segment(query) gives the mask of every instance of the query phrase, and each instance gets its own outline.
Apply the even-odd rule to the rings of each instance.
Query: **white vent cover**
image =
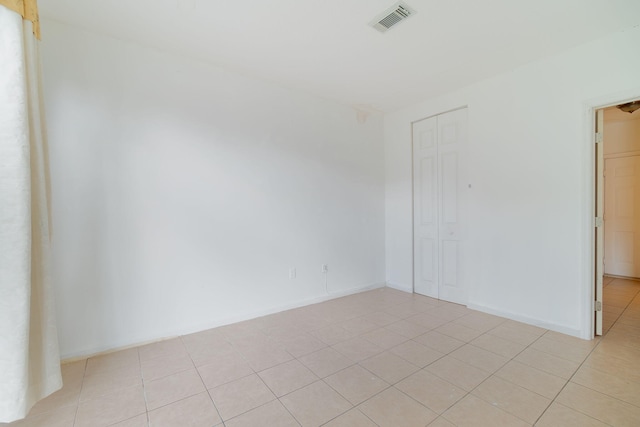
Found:
[[[374,28],[381,32],[385,32],[402,21],[414,15],[416,11],[403,2],[399,2],[376,17],[370,24]]]

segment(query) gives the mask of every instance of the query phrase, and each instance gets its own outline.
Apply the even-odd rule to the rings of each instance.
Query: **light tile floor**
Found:
[[[168,426],[206,427],[277,426],[438,426],[640,426],[640,282],[608,278],[605,282],[605,336],[590,342],[428,298],[383,288],[173,339],[63,365],[64,388],[35,406],[27,419],[9,426],[84,427],[117,426],[121,427]]]

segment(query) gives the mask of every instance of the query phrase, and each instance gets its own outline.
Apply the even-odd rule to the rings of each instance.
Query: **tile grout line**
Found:
[[[224,426],[224,420],[223,420],[218,408],[213,399],[203,379],[201,374],[192,358],[182,340],[181,341],[182,343],[185,348],[194,367],[194,369],[201,381],[205,390],[205,392],[209,398],[220,419]],[[185,398],[181,400],[183,400],[198,395],[196,394]]]
[[[640,293],[640,289],[638,289],[635,293],[633,297],[631,297],[621,313],[616,318],[612,324],[609,327],[605,333],[603,333],[603,338],[607,335],[616,324],[619,320],[624,314],[635,299]],[[614,282],[619,279],[614,279],[608,284],[610,284]],[[604,314],[603,312],[603,316],[604,318]]]
[[[391,385],[406,396],[412,399],[428,409],[433,412],[437,414],[437,417],[431,422],[435,422],[439,418],[443,418],[449,422],[454,423],[447,419],[444,415],[449,409],[469,395],[472,392],[467,391],[445,379],[429,371],[426,371],[430,374],[433,375],[441,380],[453,385],[453,386],[466,392],[462,397],[454,402],[450,405],[444,410],[440,413],[437,412],[418,401],[414,398],[406,393],[402,390],[395,387],[395,384]],[[429,366],[450,355],[458,349],[470,343],[451,336],[436,330],[441,327],[454,322],[460,318],[465,317],[460,315],[460,317],[450,320],[443,324],[436,326],[428,331],[424,335],[430,332],[435,332],[450,338],[463,342],[461,346],[455,348],[445,353],[441,356],[420,369],[420,371],[424,371]],[[463,363],[467,364],[467,363],[458,359],[453,356],[450,356]],[[428,346],[424,346],[436,351],[440,352],[440,350],[436,350]],[[424,345],[424,344],[417,342],[418,341],[411,340],[419,344]],[[486,334],[486,332],[481,334],[482,335]],[[491,330],[496,328],[494,326]],[[426,311],[422,313],[428,313]]]
[[[376,374],[370,371],[365,367],[360,365],[360,361],[354,361],[353,359],[349,359],[354,363],[322,378],[318,377],[320,381],[329,387],[329,388],[337,393],[351,405],[351,407],[345,411],[337,415],[331,419],[321,425],[325,425],[330,422],[352,410],[356,409],[375,424],[379,425],[372,420],[371,420],[369,416],[358,409],[358,406],[371,399],[383,392],[391,388],[393,388],[397,390],[414,401],[416,401],[418,404],[435,413],[436,412],[432,410],[405,393],[401,390],[397,389],[393,384],[390,384],[380,378],[384,383],[388,385],[388,386],[361,402],[357,405],[352,404],[350,401],[337,390],[331,386],[332,385],[328,383],[324,380],[332,375],[334,375],[345,370],[357,365],[358,366],[366,370],[375,376],[379,378]],[[342,342],[345,342],[349,340],[361,337],[370,331],[366,331],[359,334],[356,333],[355,335],[351,337],[334,344],[336,345]],[[397,347],[397,345],[387,349],[380,348],[382,351],[368,358],[362,360],[367,360],[378,355],[390,350],[395,347]],[[390,324],[384,325],[380,325],[376,324],[376,328],[371,330],[381,329],[385,329]],[[278,398],[279,401],[280,398],[292,393],[305,387],[305,386],[300,388]],[[358,316],[347,320],[351,320],[367,316],[366,314],[362,316]],[[339,350],[333,349],[344,357],[349,358],[345,355],[338,351]],[[406,319],[400,319],[391,323],[396,323]],[[333,346],[328,344],[324,342],[329,348],[333,348]],[[339,324],[344,323],[341,321],[339,322],[335,322],[332,324]],[[402,342],[400,345],[412,339],[408,338],[407,340]],[[402,359],[411,364],[411,362],[407,361],[402,358]],[[399,303],[395,305],[403,304],[404,303]],[[370,341],[365,338],[366,341],[370,342]],[[288,410],[284,404],[282,405]],[[295,360],[299,360],[296,357]],[[294,419],[298,420],[294,416]],[[306,367],[301,361],[298,362],[302,363]],[[440,416],[438,415],[436,419]],[[308,354],[315,353],[313,352]],[[347,332],[351,332],[347,330]],[[317,350],[319,351],[323,349]],[[418,367],[419,369],[423,369]],[[436,359],[439,360],[440,358]]]
[[[470,395],[479,399],[487,403],[493,407],[502,411],[516,418],[521,420],[526,423],[528,423],[527,421],[522,419],[521,417],[514,414],[501,408],[495,406],[481,397],[472,394],[474,390],[475,390],[488,380],[494,376],[496,376],[501,379],[515,385],[523,388],[528,391],[540,395],[535,392],[496,375],[497,371],[508,364],[509,362],[514,361],[516,357],[527,349],[541,338],[547,333],[545,332],[528,345],[524,347],[521,351],[517,353],[513,356],[500,368],[491,374],[483,380],[476,386],[469,391],[462,397],[452,404],[445,410],[443,411],[442,416],[443,418],[452,423],[454,422],[445,417],[444,414],[446,412],[458,403]],[[480,336],[484,335],[488,335],[495,336],[489,333],[495,329],[502,325],[505,321],[491,329],[481,334]],[[488,351],[499,356],[503,356],[489,350],[484,349],[482,350]],[[476,347],[475,345],[474,345],[469,342],[468,344]],[[505,341],[513,342],[509,340],[505,340]],[[483,349],[481,347],[478,347],[477,348]],[[501,338],[500,336],[496,338]]]
[[[554,402],[556,398],[569,381],[569,380],[562,378],[565,382],[561,389],[555,394],[555,396],[551,399],[536,392],[525,388],[527,390],[533,393],[550,400],[549,404],[546,407],[540,414],[532,424],[534,426]],[[521,363],[514,359],[526,350],[534,347],[530,347],[545,336],[549,330],[547,330],[528,345],[520,352],[513,357],[509,362],[513,361]],[[519,385],[501,377],[500,378],[515,385],[519,386]],[[538,369],[536,368],[523,363],[526,366],[528,366],[533,369]],[[547,372],[541,370],[539,371],[552,375],[554,375]],[[540,350],[538,350],[546,354],[550,354],[541,350]],[[579,369],[579,367],[575,370]],[[517,417],[521,419],[523,418]]]
[[[412,400],[414,401],[423,407],[436,414],[437,415],[435,419],[431,422],[435,422],[438,418],[442,417],[443,419],[447,419],[447,421],[449,421],[443,414],[449,409],[466,397],[468,395],[487,379],[494,375],[493,373],[490,375],[473,389],[470,391],[466,392],[464,396],[461,397],[461,398],[454,402],[446,409],[440,414],[422,403],[418,401],[414,398],[395,386],[398,383],[403,380],[401,380],[396,382],[396,384],[390,384],[389,386],[370,397],[363,402],[362,401],[359,405],[371,399],[380,394],[386,390],[390,389],[388,388],[393,388]],[[455,351],[459,348],[460,348],[467,344],[472,345],[470,342],[466,342],[461,340],[458,341],[460,341],[464,343],[464,344],[454,349],[453,349],[447,353],[445,353],[440,357],[432,361],[424,367],[420,368],[417,372],[425,370],[427,366],[429,366],[434,363],[449,355]],[[457,338],[449,336],[449,335],[441,333],[442,332],[435,331],[436,329],[448,324],[453,323],[457,320],[461,318],[466,316],[467,315],[463,315],[447,321],[443,324],[435,327],[431,329],[427,332],[425,334],[434,331],[451,338],[458,340]],[[498,327],[503,323],[505,322],[501,322],[500,324],[492,328],[487,331],[480,334],[479,336],[487,334],[490,331]],[[446,382],[451,384],[449,381],[436,375],[431,373],[433,375]],[[513,416],[515,416],[515,415],[501,409],[504,412]],[[468,364],[468,363],[458,360],[462,363]],[[517,356],[517,355],[513,356],[511,360]],[[411,374],[406,377],[407,378],[414,374]],[[427,310],[422,313],[427,313],[428,310]],[[452,384],[453,385],[457,388],[461,388]],[[406,341],[412,341],[412,339],[410,339]],[[392,349],[388,349],[385,351],[389,351]],[[360,367],[359,362],[355,362],[357,363]],[[429,349],[431,347],[425,346]],[[521,352],[525,350],[527,347],[521,351]],[[367,368],[361,367],[365,370]],[[458,325],[458,322],[454,324]],[[543,335],[545,334],[542,334],[538,339]],[[407,361],[407,362],[411,364],[411,362]],[[474,367],[476,366],[470,365],[468,365]],[[355,409],[358,406],[354,406]],[[440,318],[444,321],[445,319]],[[346,367],[342,370],[347,369]],[[516,418],[521,418],[519,417],[516,416]],[[481,349],[487,351],[489,350]],[[484,369],[476,368],[482,370]],[[466,325],[462,325],[460,326],[464,326]],[[434,316],[437,317],[439,316]],[[472,329],[474,328],[469,328]],[[417,343],[420,344],[422,343]],[[398,346],[393,346],[396,347]],[[502,355],[497,355],[500,356]],[[480,399],[483,400],[485,399]],[[496,408],[499,409],[501,408]]]
[[[430,330],[430,332],[433,331],[462,342],[465,343],[460,346],[452,350],[435,360],[419,370],[425,370],[429,366],[445,357],[450,355],[458,349],[463,347],[468,344],[473,346],[482,350],[488,351],[490,350],[483,349],[472,344],[470,342],[483,335],[489,334],[489,332],[502,325],[506,320],[492,328],[487,331],[483,332],[479,335],[468,342],[459,339],[455,337],[450,336],[441,332],[435,330],[447,324],[453,323],[457,320],[466,316],[461,316],[451,320]],[[470,391],[464,390],[465,394],[459,399],[454,402],[445,409],[440,414],[430,408],[426,408],[439,415],[432,421],[435,422],[438,418],[442,418],[452,423],[454,423],[443,415],[450,409],[469,395],[471,395],[472,391],[478,387],[488,379],[495,375],[496,372],[492,373],[479,384]],[[451,384],[457,388],[463,390],[462,388],[457,386],[446,379],[442,378],[439,376],[428,371],[431,374],[448,383]],[[450,356],[455,359],[470,366],[474,367],[480,370],[484,371],[483,369],[470,365],[464,361],[458,359],[453,356]],[[394,389],[395,388],[407,396],[415,400],[414,398],[408,395],[402,390],[398,389],[393,385]],[[502,408],[497,408],[508,414],[514,415],[510,413],[501,409]],[[509,361],[516,357],[518,355],[514,355]],[[491,353],[501,356],[496,353],[492,352]],[[420,401],[419,403],[426,407],[426,405],[423,405]],[[522,353],[527,347],[521,351]],[[520,418],[517,415],[516,418]],[[465,326],[464,324],[460,326]],[[469,328],[472,329],[474,328]],[[483,400],[485,399],[480,399]]]
[[[534,424],[534,426],[546,412],[549,408],[556,400],[557,398],[571,381],[578,371],[583,365],[596,348],[600,345],[601,341],[599,341],[589,352],[582,362],[578,366],[578,367],[562,387],[556,394],[547,407],[541,414],[538,418]],[[571,409],[581,413],[584,415],[588,416],[593,419],[595,418],[576,409],[570,408]],[[604,421],[598,420],[599,421],[604,423]],[[561,404],[560,401],[556,403]]]
[[[561,389],[557,392],[555,396],[551,399],[536,392],[523,387],[526,390],[537,395],[550,400],[549,404],[536,420],[533,425],[535,425],[548,409],[556,400],[557,397],[570,381],[570,379],[566,379],[550,373],[539,369],[533,366],[524,363],[522,364],[532,369],[539,370],[555,377],[565,380],[565,383]],[[533,341],[529,344],[525,346],[522,350],[510,358],[503,366],[503,367],[510,362],[514,361],[518,363],[523,363],[515,359],[519,355],[528,349],[533,348],[532,345],[545,336],[549,332],[553,332],[545,328],[545,332],[539,336]],[[471,394],[486,381],[492,377],[496,376],[501,379],[517,386],[522,387],[518,384],[516,384],[509,380],[501,377],[496,374],[498,371],[496,371],[486,378],[463,397],[453,404],[449,408],[453,406],[458,402],[463,399],[468,395]],[[577,371],[600,343],[599,341],[589,352],[580,364],[574,371],[574,372],[570,378],[574,378],[573,377]],[[487,334],[493,336],[490,332],[502,325],[501,324],[487,331],[480,335],[481,336]],[[520,417],[506,410],[502,409],[503,411],[512,415],[519,419],[523,420],[524,422],[528,422]],[[560,357],[555,355],[548,353],[543,350],[533,349],[544,353],[556,357]],[[476,346],[470,342],[466,344],[468,344],[486,351],[491,351]],[[491,403],[479,396],[474,396],[490,404]],[[502,356],[497,353],[490,352],[497,355]],[[506,341],[514,342],[510,340],[506,340]],[[560,358],[566,360],[571,361],[571,360]]]
[[[76,427],[77,418],[79,410],[80,403],[80,399],[84,385],[84,383],[86,372],[88,362],[89,358],[88,358],[84,360],[84,367],[82,376],[82,380],[76,403],[76,409],[74,417],[73,426]]]
[[[571,381],[577,373],[592,354],[600,345],[604,341],[605,337],[618,320],[616,320],[593,347],[574,372],[566,382],[560,390],[552,400],[545,410],[538,418],[536,421],[536,424],[540,419],[547,411],[554,402],[558,404],[563,405],[559,402],[555,402],[557,398]],[[609,425],[609,424],[579,410],[574,408],[570,408],[588,417]],[[635,297],[635,295],[629,302],[619,317],[622,316]],[[583,386],[577,383],[573,383],[589,389],[596,392],[601,393],[601,392],[594,390],[589,387]],[[608,396],[621,402],[625,402],[607,394],[606,393],[602,393]],[[609,283],[609,285],[615,281],[615,279]],[[640,291],[636,292],[636,296],[637,295]]]
[[[256,374],[260,379],[265,386],[269,389],[274,396],[275,398],[274,400],[266,403],[258,407],[260,407],[264,406],[274,401],[277,401],[298,424],[301,425],[301,423],[289,409],[280,399],[280,398],[285,396],[296,391],[301,389],[309,385],[309,384],[306,385],[292,391],[282,396],[277,396],[277,395],[258,373],[256,371]],[[267,368],[264,370],[269,369],[270,369],[274,367],[280,366],[286,363],[288,363],[291,361],[285,361],[287,362],[283,362],[270,368]],[[291,360],[295,360],[299,363],[306,368],[307,367],[295,358]],[[285,352],[287,351],[285,350],[284,350]],[[253,408],[256,409],[258,408]]]
[[[146,381],[143,375],[140,355],[139,348],[136,348],[136,352],[138,364],[139,372],[142,384],[143,390],[143,395],[145,406],[145,413],[147,421],[147,426],[151,425],[150,424],[149,411],[147,399]]]

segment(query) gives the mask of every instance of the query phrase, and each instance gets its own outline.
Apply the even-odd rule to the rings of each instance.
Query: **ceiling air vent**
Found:
[[[403,2],[399,2],[375,18],[370,24],[374,28],[381,32],[385,32],[402,21],[414,15],[416,11]]]

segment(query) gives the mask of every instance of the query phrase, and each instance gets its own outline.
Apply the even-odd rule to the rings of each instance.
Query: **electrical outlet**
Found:
[[[289,269],[289,279],[295,279],[296,277],[296,269],[297,268],[293,267]]]
[[[328,271],[328,266],[327,264],[323,264],[321,270],[322,273],[327,273]]]

